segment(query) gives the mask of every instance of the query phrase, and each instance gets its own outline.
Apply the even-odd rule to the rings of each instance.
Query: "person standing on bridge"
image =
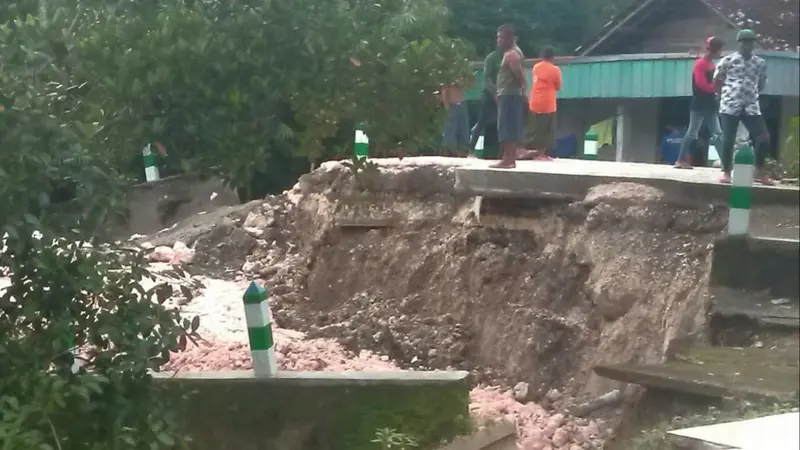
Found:
[[[490,167],[508,169],[516,166],[517,154],[521,149],[524,127],[524,119],[526,104],[526,80],[522,66],[523,55],[516,45],[516,37],[512,25],[503,25],[498,29],[497,36],[498,49],[503,55],[497,78],[498,128],[498,139],[500,143],[502,154],[501,161]]]
[[[693,144],[698,138],[699,132],[704,123],[711,133],[711,142],[714,144],[721,132],[719,122],[714,79],[715,68],[714,59],[719,57],[725,42],[717,37],[711,37],[706,41],[704,55],[695,61],[692,77],[692,88],[693,94],[691,99],[689,127],[682,141],[674,167],[681,169],[693,169],[690,159],[690,150]]]
[[[519,158],[524,159],[531,158],[539,160],[552,160],[547,153],[554,143],[556,128],[557,92],[562,88],[562,70],[554,64],[555,53],[552,47],[547,46],[540,52],[541,61],[534,65],[532,71],[532,87],[530,92],[528,108],[529,108],[528,121],[524,142],[527,150]]]
[[[775,183],[763,172],[769,145],[769,136],[759,103],[760,93],[765,88],[767,77],[765,60],[753,54],[757,38],[752,30],[746,29],[740,31],[737,35],[738,51],[723,58],[716,69],[715,80],[716,89],[721,95],[719,108],[722,131],[721,155],[723,175],[720,182],[730,184],[733,159],[734,145],[739,124],[742,123],[756,144],[755,182],[770,185]]]
[[[479,139],[482,135],[486,138],[485,132],[491,125],[496,128],[498,107],[497,106],[497,90],[496,81],[502,59],[502,54],[497,48],[485,58],[483,76],[484,86],[480,111],[478,119],[471,131],[470,150],[470,156],[475,149]]]
[[[463,88],[459,84],[443,85],[440,92],[442,103],[447,112],[447,118],[444,129],[442,146],[444,151],[450,156],[458,155],[466,149],[469,143],[469,117]]]

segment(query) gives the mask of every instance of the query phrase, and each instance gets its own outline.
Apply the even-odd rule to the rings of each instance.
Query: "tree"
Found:
[[[105,241],[104,231],[120,218],[124,190],[141,172],[140,148],[151,141],[167,145],[170,169],[215,174],[237,185],[245,185],[258,173],[286,171],[280,159],[316,158],[328,151],[352,152],[352,125],[364,121],[377,150],[392,152],[423,143],[438,135],[435,92],[441,84],[469,78],[467,51],[459,41],[442,37],[448,21],[442,0],[293,0],[277,1],[169,0],[25,0],[0,7],[0,63],[0,268],[12,282],[0,295],[0,439],[6,449],[111,449],[168,448],[183,440],[164,397],[153,384],[148,370],[157,370],[197,329],[198,321],[186,321],[163,305],[172,292],[165,284],[145,293],[138,282],[148,274],[141,253]],[[76,357],[81,363],[77,374],[73,371]]]
[[[352,150],[352,127],[356,121],[364,121],[376,146],[388,150],[425,144],[439,132],[435,93],[442,83],[469,77],[467,49],[457,41],[442,36],[447,27],[447,12],[441,0],[334,1],[294,0],[280,2],[199,0],[185,3],[175,0],[136,14],[116,12],[92,21],[92,26],[76,39],[73,51],[78,77],[87,80],[86,98],[98,106],[88,121],[107,124],[99,132],[103,146],[98,152],[114,149],[116,167],[135,167],[141,173],[139,153],[144,143],[158,141],[166,144],[172,162],[179,162],[181,171],[197,171],[218,175],[240,187],[258,174],[284,171],[284,164],[274,165],[288,156],[315,159],[328,154],[349,155]]]
[[[493,2],[477,0],[448,0],[448,5],[452,13],[450,30],[453,36],[463,38],[473,43],[479,55],[486,55],[495,48],[496,29],[505,22],[515,26],[519,40],[519,45],[527,57],[535,57],[544,45],[552,45],[558,54],[569,55],[588,38],[599,31],[608,20],[630,4],[632,0],[614,0],[607,2],[598,2],[590,0],[500,0]]]
[[[62,11],[40,9],[35,17],[13,20],[0,28],[2,70],[0,74],[0,227],[0,268],[12,281],[0,294],[0,429],[0,441],[5,449],[116,449],[169,448],[182,438],[164,398],[154,387],[148,370],[157,370],[168,359],[170,351],[178,351],[197,327],[197,321],[180,323],[177,313],[162,306],[172,291],[165,285],[144,293],[138,281],[147,274],[141,253],[106,245],[94,238],[118,217],[122,187],[116,170],[91,150],[104,123],[86,122],[87,113],[97,106],[85,101],[83,81],[76,77],[61,39],[74,21]],[[60,199],[55,193],[66,184],[72,187],[70,197]],[[76,357],[80,367],[74,371]]]

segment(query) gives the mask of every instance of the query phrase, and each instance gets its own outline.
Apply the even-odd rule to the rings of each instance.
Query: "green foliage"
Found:
[[[51,449],[110,449],[171,448],[182,439],[169,412],[168,401],[151,384],[149,370],[159,369],[171,352],[179,350],[197,327],[194,323],[179,325],[177,313],[162,306],[171,293],[165,285],[144,293],[138,281],[148,275],[142,254],[101,244],[94,238],[120,217],[122,186],[118,173],[100,151],[103,122],[89,120],[97,106],[86,100],[86,82],[76,72],[65,36],[78,29],[78,22],[61,10],[41,9],[24,20],[11,21],[1,28],[0,69],[0,211],[0,271],[11,280],[0,293],[0,428],[0,443],[8,450]],[[72,373],[76,355],[79,359],[78,373]],[[28,7],[32,2],[18,2],[17,6]]]
[[[599,2],[592,0],[501,0],[490,2],[475,0],[448,0],[448,5],[452,13],[450,32],[455,36],[468,40],[474,45],[479,55],[486,55],[496,47],[496,31],[499,26],[506,23],[514,25],[517,33],[520,47],[527,57],[536,57],[544,45],[552,45],[559,54],[570,54],[587,39],[598,33],[609,19],[631,4],[631,0],[614,0],[606,2]]]
[[[154,448],[168,448],[180,439],[175,420],[167,412],[165,400],[152,386],[148,370],[156,370],[169,359],[169,352],[184,349],[187,338],[196,328],[197,322],[178,326],[179,314],[160,305],[171,295],[170,288],[162,285],[145,292],[138,282],[147,275],[143,257],[139,253],[91,247],[84,241],[48,240],[36,233],[33,239],[7,239],[0,261],[11,270],[11,285],[0,299],[0,332],[4,345],[0,350],[0,433],[0,441],[9,449],[55,448],[68,449],[137,449],[146,444]],[[74,353],[78,353],[79,374],[73,374]]]
[[[168,148],[167,171],[195,171],[215,174],[242,187],[258,173],[285,171],[287,155],[305,160],[352,153],[352,123],[361,119],[377,148],[389,150],[428,143],[439,132],[435,93],[440,84],[469,76],[465,46],[443,36],[448,14],[441,0],[389,1],[324,1],[310,0],[229,2],[220,0],[172,1],[133,15],[127,11],[98,15],[96,11],[83,12],[80,21],[93,24],[70,38],[78,76],[87,81],[86,99],[96,107],[88,120],[105,124],[99,132],[105,153],[111,148],[115,167],[137,167],[129,173],[140,177],[140,148],[147,142],[161,141]]]
[[[378,444],[381,450],[410,450],[418,447],[418,444],[412,437],[396,432],[396,430],[384,428],[376,431],[375,437],[371,442]]]
[[[790,129],[791,130],[781,154],[781,164],[785,169],[787,177],[796,179],[800,178],[800,117],[794,117],[791,122]]]

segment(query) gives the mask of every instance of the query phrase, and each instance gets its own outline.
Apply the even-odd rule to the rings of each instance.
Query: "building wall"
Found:
[[[627,130],[623,147],[623,161],[653,163],[657,162],[657,152],[660,132],[659,127],[660,99],[631,99],[622,104],[630,118],[630,125]]]
[[[559,102],[557,133],[557,139],[573,133],[578,139],[578,156],[581,156],[583,136],[590,126],[607,118],[616,117],[618,105],[622,105],[629,116],[629,121],[625,127],[623,151],[623,161],[655,163],[660,132],[658,128],[660,107],[660,99],[586,99],[584,100],[564,100]],[[614,145],[610,148],[601,149],[598,154],[598,159],[605,160],[614,160],[616,155]]]

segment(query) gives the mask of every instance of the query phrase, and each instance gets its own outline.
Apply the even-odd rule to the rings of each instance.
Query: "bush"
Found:
[[[76,73],[87,82],[86,99],[97,106],[86,120],[105,124],[99,132],[103,145],[99,152],[113,151],[114,167],[125,168],[129,176],[141,177],[141,148],[148,142],[161,141],[170,153],[163,169],[175,172],[197,171],[217,175],[237,186],[248,186],[257,173],[276,178],[287,169],[287,158],[301,159],[305,170],[309,160],[352,153],[354,122],[363,121],[376,151],[389,152],[426,143],[439,132],[440,120],[435,93],[441,83],[470,76],[465,49],[458,41],[443,38],[448,16],[441,0],[390,1],[292,0],[278,2],[205,0],[187,1],[171,0],[154,7],[146,5],[102,15],[83,13],[82,20],[93,23],[77,35],[72,48]]]
[[[794,117],[791,122],[791,131],[788,138],[782,153],[781,164],[784,168],[786,177],[796,179],[800,178],[800,117]]]
[[[173,351],[179,351],[198,325],[197,320],[180,325],[177,313],[162,306],[171,293],[165,285],[144,293],[138,281],[148,275],[141,253],[100,244],[96,237],[120,217],[122,185],[118,172],[96,149],[103,122],[89,122],[85,119],[96,106],[86,101],[85,92],[58,40],[62,36],[64,17],[42,10],[39,17],[13,21],[1,28],[0,108],[0,211],[0,271],[10,278],[10,285],[0,292],[0,419],[0,441],[5,449],[104,449],[170,448],[182,439],[169,412],[169,402],[153,387],[148,370],[158,369]]]

